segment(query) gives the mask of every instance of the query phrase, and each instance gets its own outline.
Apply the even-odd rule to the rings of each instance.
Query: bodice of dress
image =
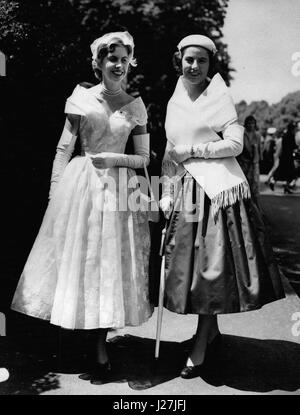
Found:
[[[125,147],[131,130],[137,125],[144,125],[147,121],[147,114],[144,103],[140,97],[135,99],[118,110],[112,112],[98,94],[96,88],[87,89],[79,85],[77,85],[72,94],[67,100],[65,109],[65,113],[81,115],[79,133],[83,153],[94,154],[104,152],[124,153]]]

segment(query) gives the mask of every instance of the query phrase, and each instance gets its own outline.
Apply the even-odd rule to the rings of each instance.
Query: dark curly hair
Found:
[[[172,61],[173,65],[173,66],[178,76],[182,75],[182,59],[184,55],[184,51],[190,46],[186,46],[179,51],[176,51],[173,55]],[[217,72],[218,62],[216,55],[215,55],[209,50],[208,49],[201,46],[204,49],[208,52],[209,62],[209,64],[208,77],[212,78],[211,77]]]
[[[257,124],[256,118],[252,115],[250,115],[246,117],[244,121],[244,125],[246,128],[246,126],[249,122],[254,121],[255,123],[255,130],[257,130],[258,129]]]
[[[105,45],[99,49],[98,53],[97,58],[92,60],[92,67],[95,75],[97,79],[101,81],[102,79],[102,73],[100,68],[99,67],[102,63],[105,57],[110,53],[114,52],[117,46],[123,46],[126,50],[129,56],[132,52],[132,48],[128,45],[124,45],[121,41],[117,41],[108,45]],[[129,73],[130,66],[128,67],[128,71]]]

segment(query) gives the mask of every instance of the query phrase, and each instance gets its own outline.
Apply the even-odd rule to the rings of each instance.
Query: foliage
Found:
[[[130,73],[128,86],[131,93],[140,93],[148,107],[154,149],[160,153],[164,148],[163,127],[166,104],[174,87],[175,81],[175,73],[172,67],[172,55],[179,40],[184,36],[191,33],[203,33],[213,38],[219,50],[219,70],[225,79],[230,82],[230,60],[226,45],[222,43],[222,31],[228,0],[62,0],[0,0],[0,49],[8,56],[8,80],[10,92],[15,91],[14,99],[28,102],[23,116],[28,118],[28,112],[34,113],[52,126],[53,134],[58,131],[62,122],[63,103],[76,84],[83,81],[96,82],[91,69],[90,45],[95,38],[108,31],[121,30],[128,30],[134,37],[136,45],[136,55],[139,65]]]
[[[295,91],[297,92],[290,93],[283,97],[278,103],[270,105],[265,101],[254,101],[247,105],[248,104],[244,101],[239,102],[236,106],[240,121],[243,122],[247,115],[252,115],[256,118],[258,126],[261,132],[264,133],[268,127],[276,127],[279,131],[283,131],[284,129],[290,121],[300,121],[300,91]]]

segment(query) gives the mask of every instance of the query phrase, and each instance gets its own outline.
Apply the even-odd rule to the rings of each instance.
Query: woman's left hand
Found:
[[[192,157],[191,154],[191,145],[177,145],[171,150],[170,150],[169,154],[174,161],[178,163],[181,163],[186,160]]]
[[[94,166],[95,167],[99,169],[111,168],[112,167],[116,166],[117,155],[115,153],[103,152],[95,157],[91,157],[92,162]]]

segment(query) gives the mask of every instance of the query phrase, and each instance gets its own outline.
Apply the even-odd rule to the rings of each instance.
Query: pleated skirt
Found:
[[[284,298],[285,296],[278,268],[274,256],[261,211],[252,199],[240,200],[233,205],[220,210],[216,221],[212,218],[210,200],[195,179],[187,173],[184,177],[184,184],[175,199],[174,208],[169,220],[166,235],[165,257],[166,279],[164,306],[171,311],[182,314],[203,314],[210,315],[243,312],[257,309],[268,303]]]

